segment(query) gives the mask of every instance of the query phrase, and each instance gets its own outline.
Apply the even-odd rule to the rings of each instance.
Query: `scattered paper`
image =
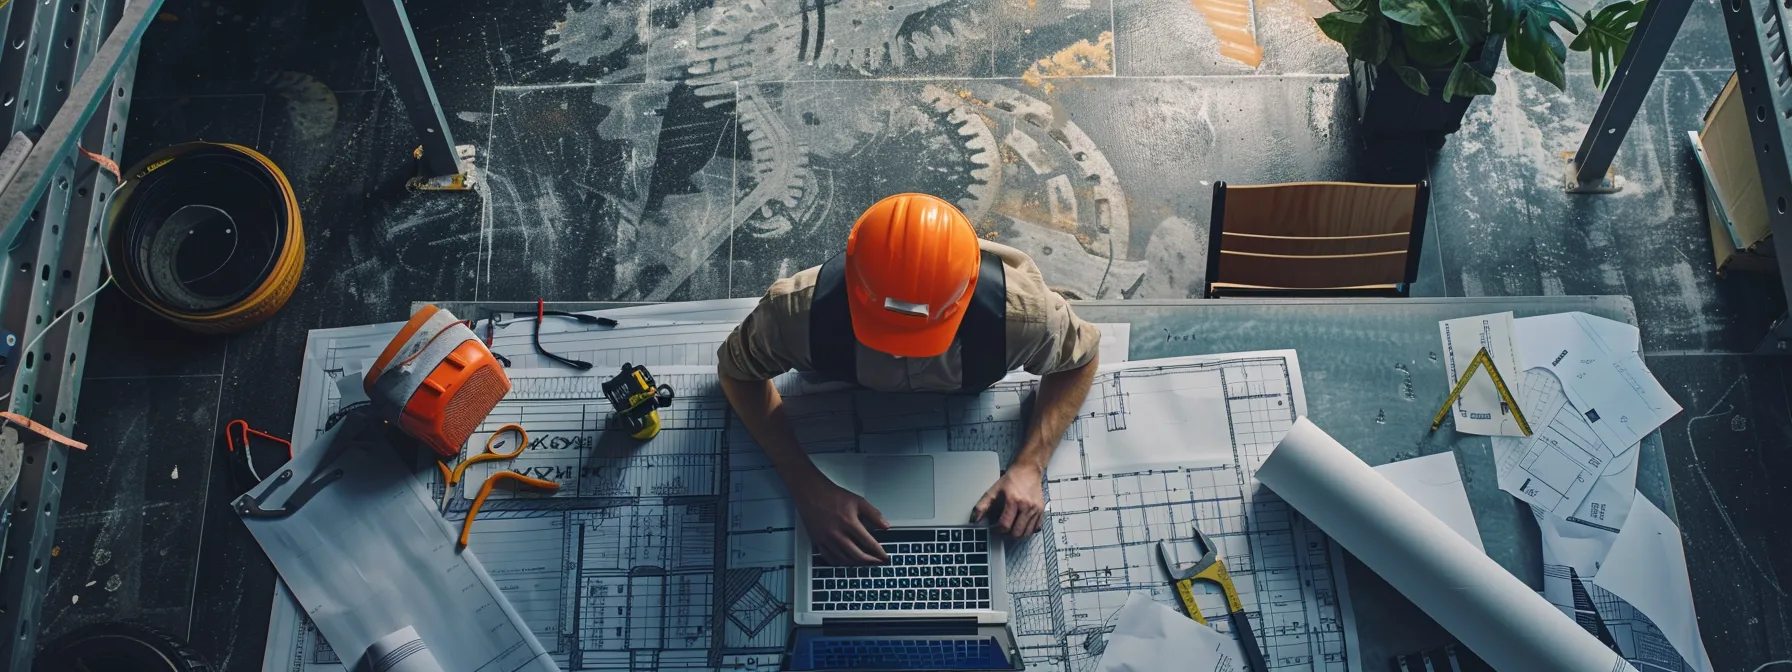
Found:
[[[1373,469],[1478,549],[1485,551],[1461,477],[1454,453],[1447,452],[1381,465]]]
[[[1607,557],[1631,508],[1631,501],[1634,497],[1635,461],[1631,460],[1619,473],[1602,477],[1575,516],[1565,518],[1533,508],[1542,536],[1545,566],[1560,565],[1573,570],[1578,577],[1590,577],[1596,575]],[[1626,482],[1631,486],[1627,496],[1605,494],[1605,490],[1613,489]]]
[[[1514,377],[1521,371],[1513,341],[1513,317],[1511,312],[1439,321],[1439,326],[1444,352],[1446,383],[1452,390],[1482,349],[1486,349],[1499,375],[1511,385]],[[1488,372],[1477,371],[1462,391],[1455,404],[1453,417],[1456,430],[1463,433],[1498,436],[1523,436],[1523,432]]]
[[[374,642],[366,652],[366,666],[373,672],[444,672],[442,667],[412,626],[407,626]]]
[[[1613,452],[1636,443],[1682,409],[1647,369],[1638,351],[1640,342],[1633,327],[1580,312],[1526,318],[1518,329],[1519,356],[1526,368],[1543,368],[1554,374],[1577,413]]]
[[[1637,327],[1621,322],[1595,316],[1582,312],[1568,312],[1515,319],[1514,340],[1521,366],[1526,369],[1547,366],[1559,356],[1566,358],[1564,352],[1571,349],[1577,352],[1591,347],[1601,353],[1640,352],[1640,333]]]
[[[1534,413],[1528,417],[1534,434],[1529,438],[1493,437],[1500,488],[1528,503],[1561,517],[1570,516],[1589,493],[1612,458],[1601,439],[1578,415],[1562,395],[1548,391],[1555,378],[1547,371],[1533,370],[1525,374],[1525,388],[1533,399],[1545,399],[1545,403],[1533,404]]]
[[[1106,647],[1095,669],[1099,672],[1158,672],[1164,670],[1182,670],[1190,672],[1234,672],[1243,668],[1243,660],[1238,643],[1230,637],[1202,624],[1171,608],[1153,601],[1143,593],[1134,592],[1115,615],[1113,631],[1106,636]]]
[[[1642,668],[1709,672],[1713,669],[1700,637],[1680,532],[1670,518],[1645,497],[1635,497],[1633,507],[1602,568],[1591,580],[1593,586],[1621,599],[1603,599],[1589,588],[1595,606],[1626,658],[1643,664]],[[1660,645],[1671,644],[1671,653]],[[1674,660],[1673,651],[1684,660]]]

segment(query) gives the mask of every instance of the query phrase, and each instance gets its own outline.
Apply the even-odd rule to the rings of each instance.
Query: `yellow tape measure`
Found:
[[[1514,419],[1525,436],[1530,436],[1532,432],[1517,402],[1492,361],[1486,348],[1481,348],[1455,385],[1446,401],[1434,417],[1431,430],[1438,429],[1450,413],[1450,409],[1456,402],[1477,369],[1482,366],[1487,370],[1502,400],[1511,412]]]

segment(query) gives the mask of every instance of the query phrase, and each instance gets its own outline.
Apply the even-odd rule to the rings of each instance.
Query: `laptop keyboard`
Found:
[[[884,566],[831,566],[818,554],[812,556],[810,600],[814,611],[899,611],[991,608],[989,565],[990,545],[987,528],[903,528],[871,531],[891,560]]]
[[[810,652],[816,669],[887,669],[896,670],[1005,669],[1009,667],[1007,656],[994,639],[861,639],[830,638],[811,641]]]

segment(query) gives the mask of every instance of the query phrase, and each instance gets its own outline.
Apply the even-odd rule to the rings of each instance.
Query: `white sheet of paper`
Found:
[[[1114,616],[1114,629],[1106,638],[1106,646],[1095,672],[1158,672],[1164,670],[1177,670],[1189,672],[1234,672],[1243,668],[1243,657],[1235,640],[1164,605],[1153,601],[1144,593],[1134,592]]]
[[[1646,617],[1694,672],[1709,672],[1713,669],[1699,633],[1680,531],[1668,516],[1645,497],[1634,497],[1632,509],[1603,566],[1592,580],[1594,585],[1617,596]],[[1594,600],[1608,626],[1625,627],[1626,615],[1618,604],[1606,605]],[[1648,645],[1655,633],[1643,632],[1633,651],[1623,651],[1627,658],[1657,656]],[[1627,632],[1617,632],[1616,636],[1623,650]]]
[[[1439,326],[1444,352],[1446,384],[1453,389],[1480,350],[1485,348],[1499,374],[1510,384],[1520,370],[1513,340],[1513,316],[1511,312],[1500,313],[1440,321]],[[1478,370],[1458,397],[1453,413],[1453,423],[1458,432],[1496,436],[1523,436],[1522,431],[1498,391],[1491,376]]]
[[[1619,448],[1633,445],[1681,410],[1646,367],[1639,353],[1640,341],[1635,327],[1577,312],[1525,318],[1517,329],[1518,356],[1526,369],[1543,367],[1556,375],[1573,407],[1615,454]]]
[[[1382,465],[1373,469],[1478,549],[1485,551],[1462,480],[1454,452],[1446,452]]]
[[[1527,418],[1533,431],[1532,437],[1496,437],[1492,439],[1499,482],[1502,489],[1535,507],[1564,518],[1570,516],[1585,499],[1612,459],[1603,441],[1577,414],[1548,370],[1534,369],[1525,373],[1523,389],[1527,390]]]
[[[1596,344],[1598,352],[1610,354],[1640,352],[1640,332],[1636,326],[1580,312],[1568,312],[1515,319],[1514,339],[1520,366],[1526,369],[1545,366],[1571,347],[1578,350]]]
[[[412,625],[405,627],[377,640],[369,647],[365,659],[372,672],[443,672],[443,668]]]
[[[1647,368],[1640,355],[1633,352],[1624,354],[1578,373],[1575,378],[1563,378],[1564,388],[1574,406],[1609,446],[1629,446],[1640,442],[1645,436],[1682,410]]]

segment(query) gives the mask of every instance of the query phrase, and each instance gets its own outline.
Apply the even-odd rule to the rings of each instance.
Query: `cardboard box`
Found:
[[[1740,94],[1737,76],[1732,76],[1706,114],[1703,131],[1693,135],[1693,145],[1705,178],[1707,212],[1712,235],[1714,256],[1719,276],[1731,270],[1778,272],[1764,194],[1747,119],[1747,107]]]

